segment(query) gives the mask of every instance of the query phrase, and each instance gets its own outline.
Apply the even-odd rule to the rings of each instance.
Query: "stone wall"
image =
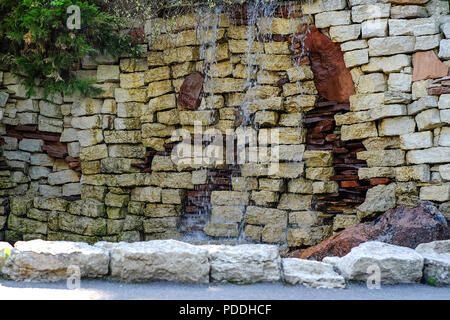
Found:
[[[3,113],[0,128],[3,141],[0,168],[1,189],[0,236],[9,241],[36,239],[88,241],[135,241],[172,238],[193,241],[240,241],[274,243],[293,248],[314,245],[340,230],[399,205],[414,206],[420,199],[434,201],[450,219],[450,138],[450,79],[446,78],[450,64],[450,21],[448,1],[404,0],[329,0],[302,4],[292,3],[237,6],[225,13],[200,9],[198,13],[173,19],[168,23],[158,19],[134,30],[133,34],[146,33],[139,41],[142,48],[142,58],[112,57],[84,58],[75,72],[80,78],[93,78],[104,91],[100,96],[92,98],[57,96],[45,101],[40,93],[28,99],[20,80],[6,71],[0,73],[0,103]],[[203,137],[203,143],[234,141],[233,151],[227,144],[208,150],[219,152],[213,160],[195,155],[177,162],[171,155],[186,142],[172,133],[183,128],[193,140]],[[243,130],[259,143],[241,147],[249,154],[258,152],[257,162],[237,163],[236,131]],[[269,172],[274,159],[269,155],[278,149],[279,163],[277,171]],[[276,142],[266,140],[274,133],[279,134]]]

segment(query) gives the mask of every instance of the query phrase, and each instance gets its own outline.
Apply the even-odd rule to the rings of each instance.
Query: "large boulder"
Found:
[[[81,278],[100,278],[108,275],[109,256],[107,251],[102,248],[94,247],[82,242],[54,241],[33,240],[26,242],[20,241],[16,243],[11,252],[10,256],[2,270],[4,274],[17,281],[38,281],[53,282],[67,279],[79,270]]]
[[[274,282],[280,280],[280,269],[281,259],[279,255],[278,247],[273,245],[249,245],[242,245],[230,246],[222,245],[208,245],[202,247],[208,250],[211,267],[211,280],[217,282],[253,283],[260,282]]]
[[[302,250],[295,250],[288,256],[305,259],[312,259],[321,260],[325,257],[330,256],[336,256],[341,257],[349,253],[351,249],[364,242],[371,241],[378,241],[411,248],[416,248],[419,244],[439,240],[445,240],[450,239],[450,230],[446,220],[436,207],[429,202],[422,202],[416,207],[412,209],[401,207],[387,211],[372,222],[361,223],[350,227],[336,234],[315,246]]]
[[[332,265],[326,263],[294,258],[284,258],[282,261],[283,279],[286,283],[294,285],[301,284],[307,287],[316,288],[346,288],[345,279],[334,271]]]
[[[369,241],[358,246],[352,249],[350,253],[341,258],[334,260],[333,264],[346,279],[352,281],[367,281],[368,277],[372,275],[374,270],[378,267],[380,272],[380,283],[386,284],[409,283],[417,282],[421,280],[424,261],[423,257],[414,250],[409,248],[397,246],[377,241]]]
[[[423,272],[424,278],[427,283],[433,284],[439,286],[450,285],[450,239],[445,241],[436,241],[429,243],[420,244],[416,249],[419,254],[424,257],[424,268]]]
[[[110,265],[111,277],[116,280],[132,282],[159,281],[167,281],[189,283],[209,283],[209,277],[210,265],[208,261],[208,251],[201,247],[174,240],[153,240],[153,241],[129,243],[122,242],[113,244],[101,242],[94,245],[109,250],[110,256]]]

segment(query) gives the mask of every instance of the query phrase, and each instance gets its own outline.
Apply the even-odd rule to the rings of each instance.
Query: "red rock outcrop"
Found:
[[[320,95],[329,100],[344,103],[348,103],[351,95],[355,94],[355,90],[352,78],[349,69],[346,68],[343,57],[343,54],[340,48],[340,44],[332,42],[328,37],[323,34],[312,25],[306,32],[306,37],[304,41],[304,47],[306,52],[308,52],[312,70],[314,74],[314,81]]]
[[[349,253],[351,249],[366,241],[379,241],[405,247],[415,248],[421,243],[450,239],[450,230],[444,217],[432,203],[428,202],[423,202],[413,209],[409,209],[402,207],[390,210],[380,216],[374,221],[355,225],[346,229],[315,246],[306,249],[293,251],[289,256],[304,259],[314,259],[321,260],[327,256],[337,256],[341,257]]]

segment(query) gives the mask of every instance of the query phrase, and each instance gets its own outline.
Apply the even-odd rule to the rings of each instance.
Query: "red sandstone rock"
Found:
[[[434,79],[443,77],[449,75],[449,67],[442,63],[436,55],[431,49],[430,51],[420,52],[415,53],[414,60],[413,81],[416,81],[428,79]]]
[[[370,181],[370,185],[373,186],[381,184],[386,184],[390,183],[390,179],[388,178],[371,178]]]
[[[203,75],[198,72],[194,72],[187,76],[184,81],[181,87],[178,99],[178,105],[185,109],[196,110],[200,104],[200,95],[202,91],[203,85]]]
[[[358,246],[360,243],[368,241],[380,241],[400,246],[412,248],[416,248],[418,244],[430,242],[438,240],[445,240],[450,239],[450,229],[443,215],[429,202],[423,202],[413,209],[409,209],[402,207],[390,210],[378,217],[375,221],[354,225],[340,232],[315,246],[302,250],[293,251],[289,256],[305,259],[314,259],[321,260],[327,256],[337,256],[341,257],[350,252],[351,248]]]
[[[329,100],[345,103],[349,103],[349,97],[356,93],[350,72],[345,65],[342,52],[339,43],[334,43],[326,36],[313,27],[309,27],[305,41],[305,47],[309,53],[309,58],[311,63],[311,67],[314,74],[314,81],[320,95]]]
[[[401,4],[405,5],[410,4],[425,4],[431,0],[390,0],[389,2],[393,4]]]

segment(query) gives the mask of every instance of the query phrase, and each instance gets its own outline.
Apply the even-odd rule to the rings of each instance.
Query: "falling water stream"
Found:
[[[247,27],[247,42],[246,51],[241,57],[241,63],[247,67],[246,90],[244,100],[239,109],[239,116],[242,120],[239,127],[243,129],[250,128],[258,130],[258,125],[254,123],[254,111],[250,106],[259,104],[267,97],[262,84],[258,82],[258,73],[260,69],[258,65],[258,56],[264,54],[264,43],[272,40],[272,25],[275,17],[280,8],[291,17],[291,3],[261,0],[254,0],[245,5],[246,16],[241,15],[241,21],[232,20],[234,24]],[[213,87],[218,61],[217,57],[219,50],[220,42],[219,38],[222,13],[226,13],[222,5],[211,8],[204,6],[197,10],[198,25],[196,34],[200,44],[200,58],[202,62],[201,69],[197,67],[197,71],[201,71],[204,76],[204,86]],[[204,201],[198,206],[202,207],[201,212],[194,215],[183,214],[181,230],[185,233],[185,240],[190,242],[203,243],[218,242],[202,233],[202,228],[210,217],[211,205],[208,201]],[[244,221],[241,221],[237,242],[245,242],[244,233]],[[204,94],[203,99],[210,104],[214,96],[214,89]],[[301,87],[301,82],[296,82],[301,95],[304,91]],[[303,41],[305,36],[296,34],[297,40]],[[207,103],[203,109],[212,109]],[[226,239],[218,239],[222,244]],[[255,47],[261,49],[254,51]],[[242,190],[243,193],[250,190]],[[199,196],[197,200],[202,201]],[[294,41],[293,36],[291,46]],[[210,179],[209,184],[213,183]]]

